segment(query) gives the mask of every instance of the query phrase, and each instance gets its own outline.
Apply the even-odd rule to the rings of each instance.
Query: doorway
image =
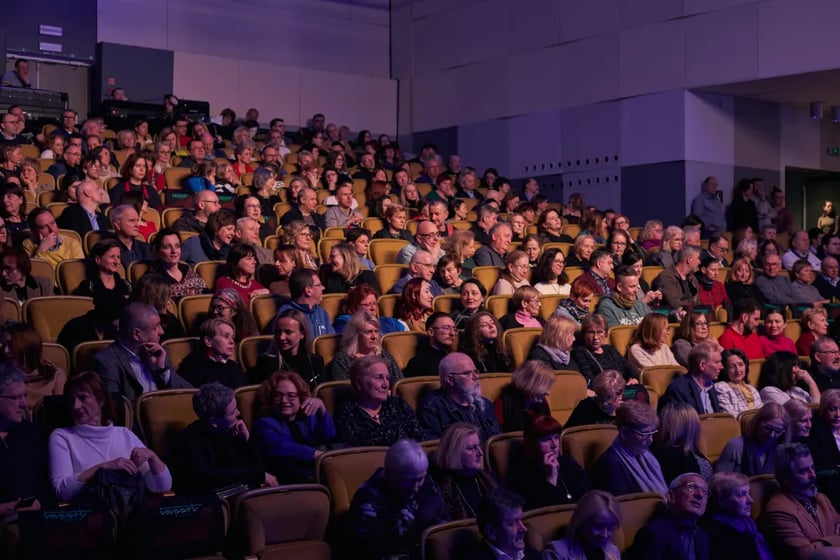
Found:
[[[836,212],[840,201],[840,173],[827,171],[787,167],[785,171],[786,197],[786,203],[794,215],[794,228],[799,229],[808,229],[816,227],[817,221],[822,212],[823,205],[827,200],[833,202]]]

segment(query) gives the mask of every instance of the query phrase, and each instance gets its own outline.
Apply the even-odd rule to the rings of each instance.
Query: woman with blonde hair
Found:
[[[688,368],[688,356],[693,347],[699,343],[704,342],[710,339],[709,322],[705,314],[696,311],[692,311],[685,314],[675,335],[671,346],[671,350],[678,364]]]
[[[724,285],[727,293],[728,299],[733,302],[745,299],[752,299],[760,303],[764,302],[764,297],[754,283],[755,278],[752,264],[748,258],[739,258],[734,260],[727,274],[726,280]]]
[[[655,247],[661,246],[664,231],[662,222],[659,220],[653,219],[647,221],[639,235],[638,241],[642,250],[649,251]]]
[[[456,422],[448,427],[443,434],[431,470],[431,474],[437,483],[452,520],[476,517],[479,502],[483,496],[499,487],[501,483],[493,473],[483,468],[483,452],[478,430],[474,425],[466,422]]]
[[[383,220],[385,226],[373,235],[373,239],[391,239],[404,240],[409,242],[413,242],[413,237],[409,231],[405,227],[408,219],[408,215],[406,207],[399,205],[392,205],[385,210]],[[449,253],[448,248],[445,252]]]
[[[761,474],[775,474],[775,462],[778,455],[777,446],[785,442],[789,426],[789,418],[783,406],[777,403],[771,402],[763,405],[757,414],[749,421],[746,429],[742,436],[731,439],[724,448],[715,468],[716,472],[739,472],[749,477]]]
[[[325,286],[324,293],[348,293],[350,289],[362,284],[368,284],[379,292],[379,283],[373,271],[363,268],[358,254],[351,244],[341,243],[331,248],[329,256],[329,268],[325,267],[322,270],[322,280]]]
[[[541,293],[529,285],[517,287],[513,294],[510,303],[511,312],[505,315],[500,321],[502,327],[505,330],[524,327],[541,328],[544,322],[540,315],[540,309]]]
[[[813,413],[811,407],[806,403],[797,399],[789,399],[783,406],[789,417],[790,421],[790,442],[807,443],[812,428],[813,418]]]
[[[537,360],[545,364],[554,370],[567,370],[580,371],[579,367],[571,357],[570,352],[575,340],[576,331],[578,326],[576,322],[564,316],[554,315],[546,321],[538,342],[533,347],[528,357],[529,360]]]
[[[504,432],[518,431],[523,429],[523,416],[532,412],[542,415],[550,415],[551,411],[547,401],[549,393],[555,382],[555,374],[545,363],[535,360],[528,360],[521,366],[513,371],[510,383],[503,388],[500,395],[494,403],[495,414]]]
[[[564,428],[592,424],[615,424],[616,411],[623,399],[627,383],[621,373],[615,370],[606,370],[596,375],[592,382],[588,397],[579,402],[572,412]],[[636,387],[640,387],[637,383]]]
[[[493,289],[492,295],[512,295],[518,287],[530,286],[528,275],[530,267],[528,257],[526,253],[520,250],[514,250],[506,255],[505,260],[505,269],[501,272],[500,276]]]
[[[421,199],[419,192],[416,186],[413,182],[409,182],[400,190],[400,205],[407,209],[418,210]]]
[[[797,355],[804,356],[809,356],[811,352],[811,344],[818,338],[822,336],[826,336],[828,332],[828,325],[827,312],[824,307],[815,307],[807,309],[803,312],[800,320],[802,332],[796,342]]]
[[[672,266],[676,263],[676,257],[683,245],[684,239],[684,232],[680,227],[671,225],[666,228],[661,241],[660,250],[652,255],[649,259],[649,264],[655,266],[661,266],[665,268]]]
[[[665,480],[668,484],[679,475],[688,472],[698,473],[702,478],[707,479],[713,474],[712,464],[700,450],[701,431],[699,415],[691,405],[684,403],[674,403],[665,407],[660,417],[659,429],[657,433],[651,450],[659,463]]]
[[[547,543],[542,555],[542,560],[587,560],[591,558],[597,558],[605,560],[620,560],[621,553],[613,541],[614,533],[621,525],[620,511],[615,497],[601,490],[591,490],[582,496],[576,505],[563,539]]]
[[[633,334],[627,356],[629,363],[640,371],[646,367],[658,365],[676,365],[677,361],[667,344],[669,332],[668,320],[666,316],[658,313],[649,313],[642,320]]]
[[[295,246],[295,268],[306,268],[317,271],[319,268],[319,259],[312,252],[311,248],[312,234],[308,225],[303,220],[295,220],[284,227],[284,244]]]
[[[350,317],[343,331],[338,351],[328,368],[331,380],[341,380],[348,379],[348,373],[354,360],[370,355],[380,356],[386,364],[392,385],[404,376],[392,355],[381,348],[380,327],[379,318],[375,315],[366,311],[359,311]]]
[[[456,229],[451,235],[442,241],[442,247],[447,255],[454,255],[457,259],[465,275],[470,276],[476,265],[474,257],[476,251],[475,242],[475,235],[472,231]]]

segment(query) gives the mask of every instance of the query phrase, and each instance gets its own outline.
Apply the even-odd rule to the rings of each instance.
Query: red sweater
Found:
[[[759,338],[755,333],[745,336],[736,332],[729,326],[721,336],[718,341],[724,349],[729,349],[736,348],[742,350],[746,355],[749,360],[756,359],[765,359],[765,354]]]
[[[812,343],[816,339],[815,335],[811,332],[802,333],[796,342],[797,355],[804,356],[810,356],[810,347]]]
[[[771,338],[766,335],[759,336],[759,339],[765,356],[769,356],[778,351],[783,351],[797,354],[797,350],[793,340],[791,338],[781,335],[774,338]]]
[[[721,282],[716,281],[712,284],[711,289],[707,290],[698,282],[699,290],[698,296],[701,304],[711,306],[713,310],[722,305],[729,304],[729,300],[724,286]]]

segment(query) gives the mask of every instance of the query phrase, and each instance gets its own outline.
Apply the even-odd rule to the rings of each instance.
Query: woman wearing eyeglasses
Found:
[[[716,472],[739,472],[749,477],[761,474],[774,474],[777,455],[776,447],[784,442],[789,426],[789,418],[784,408],[777,403],[771,402],[763,405],[759,411],[750,421],[743,435],[729,441],[724,448],[715,468]]]
[[[671,347],[672,353],[678,364],[688,368],[688,356],[691,351],[697,344],[707,341],[710,337],[708,320],[705,314],[694,311],[686,313],[674,335],[674,340]]]
[[[623,399],[626,382],[620,373],[614,370],[606,370],[595,377],[591,386],[594,396],[590,396],[580,401],[571,414],[565,425],[567,429],[576,426],[595,424],[615,424],[616,411]]]
[[[657,432],[659,420],[655,411],[648,404],[637,401],[629,401],[621,404],[616,413],[616,425],[618,429],[618,435],[608,450],[602,454],[592,469],[591,474],[594,487],[607,491],[616,496],[640,492],[656,493],[667,499],[668,489],[659,462],[649,449]]]
[[[256,323],[256,321],[238,292],[232,288],[224,288],[216,292],[213,296],[210,303],[208,316],[224,320],[233,324],[235,328],[235,338],[237,345],[242,339],[259,334]],[[199,325],[195,325],[190,328],[196,328]]]
[[[261,384],[258,392],[259,416],[253,427],[254,442],[262,456],[268,471],[283,484],[315,482],[314,461],[328,449],[337,432],[332,417],[321,400],[311,396],[309,385],[297,373],[289,371],[277,371]]]
[[[306,268],[318,271],[320,264],[319,260],[311,251],[312,234],[308,225],[303,220],[297,220],[290,223],[284,227],[284,244],[295,246],[296,255],[295,253],[296,268]]]
[[[530,269],[528,255],[524,252],[519,250],[515,250],[506,256],[505,261],[505,269],[501,274],[492,292],[492,295],[513,295],[516,289],[525,286],[531,287],[527,277]]]

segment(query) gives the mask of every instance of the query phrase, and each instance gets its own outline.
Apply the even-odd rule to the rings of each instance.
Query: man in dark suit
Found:
[[[685,403],[691,406],[700,414],[722,412],[716,391],[713,385],[717,379],[722,368],[722,361],[721,354],[715,342],[698,343],[691,351],[688,360],[689,370],[687,374],[675,378],[668,386],[665,393],[659,401],[658,410],[662,411],[666,406],[672,403]]]
[[[121,394],[133,403],[144,393],[164,389],[191,388],[190,384],[175,372],[165,350],[160,344],[160,337],[163,332],[158,312],[150,305],[139,303],[131,303],[126,306],[120,319],[120,326],[117,338],[113,343],[94,357],[95,369],[100,375],[108,392]]]
[[[493,266],[505,268],[505,257],[512,241],[512,229],[507,223],[499,222],[490,229],[489,236],[490,240],[488,245],[484,245],[477,250],[474,258],[477,266]]]
[[[67,207],[58,218],[57,223],[60,228],[77,231],[83,238],[88,231],[109,231],[110,223],[108,219],[99,209],[99,205],[103,203],[103,190],[92,180],[86,180],[77,186],[78,204],[73,204]]]
[[[679,560],[710,560],[710,544],[707,534],[696,523],[704,515],[709,493],[707,482],[697,473],[684,473],[675,478],[669,487],[667,508],[663,508],[643,527],[639,530],[627,555],[632,560],[668,559]]]
[[[535,560],[541,556],[534,550],[526,546],[525,539],[527,529],[523,523],[523,506],[524,502],[520,496],[508,490],[499,488],[483,496],[479,503],[476,518],[479,529],[483,538],[479,544],[465,556],[470,560],[496,560],[502,558],[529,560]]]

